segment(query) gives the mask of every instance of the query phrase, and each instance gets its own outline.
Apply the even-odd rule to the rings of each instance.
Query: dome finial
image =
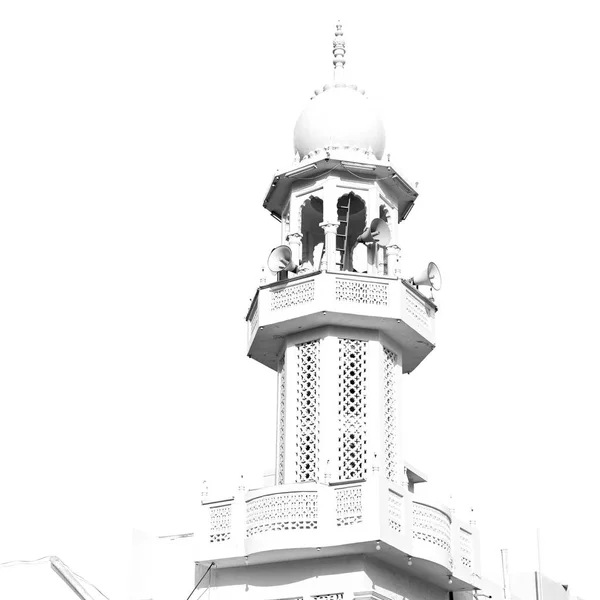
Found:
[[[343,77],[343,73],[345,61],[344,57],[346,52],[345,47],[345,41],[343,35],[341,21],[337,22],[335,36],[333,42],[333,53],[334,57],[333,61],[334,67],[334,81],[341,81]]]

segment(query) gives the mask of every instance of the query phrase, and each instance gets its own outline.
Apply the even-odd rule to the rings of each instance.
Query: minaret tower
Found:
[[[477,531],[472,525],[457,518],[442,502],[415,494],[415,484],[425,481],[424,475],[404,462],[401,375],[413,371],[434,348],[436,304],[418,286],[437,287],[440,273],[432,262],[423,275],[409,280],[401,278],[399,223],[407,218],[418,195],[396,171],[385,154],[385,132],[382,121],[362,89],[345,81],[344,70],[346,49],[342,29],[338,23],[333,44],[334,81],[317,90],[298,119],[294,130],[295,164],[275,175],[262,206],[281,222],[281,245],[271,252],[268,263],[274,276],[258,288],[248,313],[248,356],[277,372],[277,434],[272,471],[266,478],[264,487],[253,490],[238,489],[229,497],[204,499],[201,528],[195,535],[196,581],[220,598],[347,600],[357,598],[447,598],[449,591],[476,590],[479,576]]]

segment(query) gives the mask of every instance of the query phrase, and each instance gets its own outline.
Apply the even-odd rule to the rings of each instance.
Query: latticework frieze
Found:
[[[211,507],[210,512],[209,541],[212,542],[221,542],[229,540],[231,536],[231,517],[232,505],[227,505]]]
[[[282,289],[271,291],[271,310],[277,310],[311,302],[314,300],[315,286],[314,279],[306,282],[288,286]]]
[[[297,419],[296,460],[296,482],[314,481],[318,480],[319,422],[320,367],[320,340],[315,340],[297,345],[298,354]]]
[[[393,482],[397,482],[398,474],[397,439],[397,406],[395,369],[397,358],[396,354],[384,347],[384,381],[383,383],[384,391],[384,465],[386,478]]]
[[[413,503],[413,538],[438,546],[448,552],[450,552],[450,520],[448,516],[442,512],[432,507],[416,503]]]
[[[403,497],[392,490],[388,490],[388,524],[391,529],[399,533],[403,533]]]
[[[387,284],[351,280],[338,278],[336,279],[335,296],[336,300],[340,301],[371,305],[380,305],[387,306],[388,302],[388,288]]]
[[[246,537],[269,531],[308,529],[316,529],[318,516],[317,492],[287,492],[260,497],[247,502],[246,527]]]
[[[286,410],[286,379],[285,356],[279,361],[279,404],[278,427],[278,445],[277,468],[277,484],[284,484],[285,468],[285,432]]]
[[[338,385],[339,401],[338,409],[340,417],[339,456],[339,480],[347,480],[363,478],[366,473],[366,367],[367,342],[358,340],[339,339],[339,381]]]
[[[428,314],[427,309],[422,302],[418,299],[409,291],[405,289],[405,302],[406,310],[410,316],[411,316],[425,328],[430,329],[430,318]]]
[[[362,489],[359,485],[347,488],[340,488],[336,489],[336,514],[337,526],[343,526],[356,524],[363,522],[362,493]]]
[[[472,541],[472,535],[470,532],[466,531],[461,528],[459,532],[460,561],[462,566],[471,569],[472,567],[473,550]]]

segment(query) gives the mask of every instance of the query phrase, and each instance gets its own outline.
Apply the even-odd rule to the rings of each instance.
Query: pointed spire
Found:
[[[344,57],[346,52],[345,47],[345,41],[343,35],[341,21],[337,22],[335,36],[333,42],[333,53],[334,57],[333,61],[334,67],[334,82],[341,82],[343,78],[343,73],[345,62],[346,62]]]

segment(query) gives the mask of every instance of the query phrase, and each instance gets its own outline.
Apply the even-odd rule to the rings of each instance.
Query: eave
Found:
[[[402,178],[389,162],[377,161],[368,159],[357,160],[354,152],[338,151],[333,150],[329,152],[319,152],[313,159],[304,160],[290,169],[276,173],[263,203],[263,207],[280,220],[290,197],[293,188],[304,181],[309,182],[333,173],[337,175],[355,177],[366,181],[377,182],[381,187],[390,201],[397,206],[399,222],[405,219],[411,210],[418,195],[415,189]]]

